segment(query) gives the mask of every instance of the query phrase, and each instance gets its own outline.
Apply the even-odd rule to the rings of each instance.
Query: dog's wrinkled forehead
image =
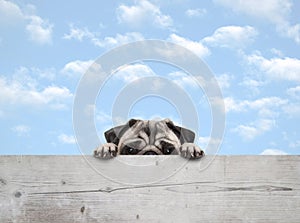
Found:
[[[158,137],[162,137],[166,135],[169,135],[171,131],[168,125],[166,124],[170,122],[168,119],[163,119],[165,120],[137,120],[136,122],[131,128],[132,131],[130,131],[133,135],[137,134],[142,131],[143,132],[149,137],[152,135],[156,135]]]

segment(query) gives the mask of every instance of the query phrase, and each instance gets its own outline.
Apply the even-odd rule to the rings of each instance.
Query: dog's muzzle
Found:
[[[162,153],[158,148],[153,145],[149,145],[147,146],[138,153],[138,155],[162,155]]]
[[[147,151],[142,155],[159,155],[154,151]]]

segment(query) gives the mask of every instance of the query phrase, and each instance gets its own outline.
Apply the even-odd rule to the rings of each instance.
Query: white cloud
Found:
[[[185,73],[181,71],[177,71],[169,74],[168,75],[172,81],[179,85],[180,86],[184,88],[187,87],[197,88],[199,87],[196,80],[192,76]]]
[[[276,97],[268,97],[262,98],[255,100],[249,101],[251,100],[243,100],[237,101],[229,97],[224,99],[226,111],[229,112],[251,112],[258,117],[256,121],[246,124],[241,124],[236,127],[231,129],[232,132],[236,133],[244,139],[247,140],[252,140],[268,131],[272,130],[273,127],[275,127],[275,119],[282,111],[286,113],[288,112],[286,110],[289,105],[289,101],[287,100]]]
[[[38,85],[38,78],[35,76],[38,76],[37,73],[31,72],[34,70],[31,68],[29,68],[21,66],[22,67],[17,68],[13,74],[11,79],[10,80],[7,78],[2,77],[6,80],[16,84],[21,85],[25,88],[29,89],[33,89],[37,87]]]
[[[74,60],[76,61],[72,61],[66,64],[61,71],[64,75],[65,74],[72,76],[74,75],[79,76],[83,75],[88,69],[90,66],[94,61],[95,60],[89,60],[85,61],[79,60]]]
[[[295,42],[300,43],[300,24],[290,25],[289,19],[291,11],[293,4],[291,0],[268,0],[264,1],[256,0],[249,1],[231,0],[214,0],[215,3],[222,5],[229,8],[238,13],[242,13],[252,17],[259,18],[270,23],[275,24],[277,31],[282,35],[294,39]]]
[[[299,116],[300,112],[300,103],[292,103],[288,100],[277,97],[267,97],[261,98],[254,100],[235,100],[229,97],[224,99],[225,103],[225,107],[227,112],[247,112],[257,116],[257,120],[253,122],[246,124],[241,124],[236,127],[231,129],[232,132],[236,133],[246,140],[251,140],[263,134],[268,131],[272,130],[275,125],[275,120],[280,113],[287,114],[292,117]]]
[[[155,76],[156,75],[150,67],[146,65],[142,64],[129,64],[131,65],[126,65],[120,68],[113,76],[113,78],[116,78],[121,80],[125,82],[125,83],[129,83],[133,81],[135,81],[142,77],[153,76]]]
[[[300,99],[300,86],[295,86],[297,87],[290,88],[287,90],[287,94],[291,96],[291,97],[296,99]]]
[[[255,95],[258,95],[260,92],[260,90],[266,83],[260,80],[251,79],[250,77],[245,77],[243,81],[240,83],[239,84],[239,85],[244,86],[250,89],[251,93]]]
[[[188,49],[196,54],[200,57],[202,58],[209,55],[210,53],[209,49],[206,47],[200,42],[193,41],[177,35],[175,34],[171,34],[167,40],[182,46]]]
[[[1,19],[0,24],[8,25],[18,23],[25,25],[26,32],[28,33],[30,40],[36,43],[41,44],[47,44],[51,43],[52,39],[53,24],[52,24],[31,12],[32,10],[27,11],[21,8],[16,4],[10,1],[0,0],[0,9]],[[28,5],[27,8],[34,8],[34,5]]]
[[[231,130],[231,131],[236,133],[246,140],[252,140],[256,137],[263,134],[264,133],[271,130],[275,125],[275,121],[274,120],[266,119],[261,119],[253,123],[251,123],[247,125],[239,125]]]
[[[217,81],[221,89],[225,90],[226,89],[230,87],[230,82],[233,78],[233,76],[225,73],[217,76],[216,77]]]
[[[45,88],[40,92],[36,92],[36,96],[39,97],[40,97],[41,101],[42,101],[48,104],[51,102],[59,101],[62,99],[71,98],[72,96],[72,95],[69,90],[65,87],[49,86]]]
[[[96,36],[97,35],[93,33],[88,30],[88,28],[80,28],[76,27],[72,24],[71,23],[69,34],[64,34],[63,39],[67,39],[68,40],[73,39],[81,41],[86,38],[91,39],[95,38]]]
[[[74,136],[72,135],[60,134],[58,137],[59,141],[65,144],[75,144],[76,142],[76,140]]]
[[[278,97],[266,97],[258,99],[252,101],[248,100],[243,100],[237,101],[230,97],[228,97],[224,99],[226,110],[228,112],[232,111],[237,112],[242,112],[249,111],[249,109],[255,110],[261,112],[260,114],[264,114],[262,112],[266,111],[274,110],[276,108],[281,107],[287,104],[288,104],[288,100],[282,99]]]
[[[222,140],[217,138],[213,138],[208,136],[204,137],[199,137],[197,142],[199,145],[201,149],[206,149],[206,150],[210,148],[207,148],[208,144],[211,143],[212,148],[214,148],[221,143]],[[208,152],[210,151],[205,151]]]
[[[227,97],[225,98],[224,99],[225,108],[226,112],[236,111],[235,112],[245,111],[244,110],[244,108],[243,103],[239,102],[237,102],[231,97]]]
[[[285,21],[287,16],[290,12],[292,4],[291,1],[287,0],[268,0],[264,1],[256,0],[249,1],[229,0],[215,0],[213,1],[224,6],[232,9],[237,12],[246,14],[251,16],[269,20],[270,21],[274,23],[281,23]]]
[[[254,38],[258,35],[258,33],[256,29],[250,26],[243,26],[245,27],[237,26],[226,26],[219,28],[212,34],[214,35],[205,38],[201,41],[212,46],[231,48],[242,48],[253,42]]]
[[[39,76],[37,77],[40,79],[44,79],[52,81],[56,78],[56,72],[55,68],[51,68],[41,69],[36,67],[32,67],[31,69],[31,73],[32,72]]]
[[[273,80],[282,80],[295,81],[300,82],[300,60],[296,58],[291,58],[287,57],[283,58],[276,58],[268,59],[262,56],[258,53],[256,53],[245,57],[248,63],[248,64],[253,66],[268,77],[269,78]]]
[[[6,107],[11,105],[18,106],[24,105],[44,107],[46,105],[53,109],[62,109],[66,108],[66,103],[72,99],[73,95],[66,87],[50,86],[41,89],[37,89],[36,84],[30,85],[24,85],[21,81],[13,79],[8,81],[5,77],[0,77],[0,104],[4,104]]]
[[[123,34],[125,35],[118,34],[117,33],[115,37],[106,37],[98,42],[95,42],[95,46],[96,45],[100,47],[104,47],[108,48],[109,47],[113,47],[124,44],[132,42],[144,40],[144,38],[142,34],[135,32],[130,32],[128,33]]]
[[[185,14],[189,17],[199,17],[204,16],[207,12],[207,10],[203,8],[199,8],[195,9],[189,9],[185,11]]]
[[[199,137],[198,139],[198,143],[201,149],[202,148],[203,149],[207,147],[208,143],[209,143],[210,137],[206,136],[208,137]]]
[[[4,0],[0,0],[0,12],[1,16],[0,23],[2,25],[9,25],[14,24],[23,20],[24,18],[24,16],[21,10],[18,5],[17,5],[12,2]]]
[[[282,33],[288,37],[293,38],[296,43],[300,44],[300,24],[297,24],[292,26],[292,25],[287,24],[285,25],[284,25],[278,28],[281,32]]]
[[[273,48],[269,51],[272,53],[276,56],[280,57],[284,57],[284,56],[283,52],[275,48]]]
[[[122,4],[117,8],[117,16],[120,23],[124,23],[136,28],[137,27],[145,26],[145,24],[151,24],[158,27],[163,28],[172,28],[173,23],[172,18],[168,15],[163,14],[160,9],[160,8],[146,0],[140,0],[142,1],[137,1],[135,5],[129,6]]]
[[[53,24],[51,24],[47,21],[43,20],[41,17],[34,15],[28,17],[30,21],[29,24],[26,25],[26,30],[28,33],[31,40],[39,44],[48,44],[52,42],[52,38]]]
[[[288,155],[287,153],[281,150],[275,149],[267,149],[263,151],[260,155]]]
[[[17,134],[19,136],[28,136],[30,131],[31,131],[31,128],[29,126],[25,125],[18,125],[11,128],[11,130]]]
[[[129,32],[122,35],[123,34],[116,34],[116,36],[115,37],[111,37],[109,36],[102,39],[99,36],[99,34],[92,32],[87,28],[79,28],[72,25],[70,25],[70,30],[68,34],[64,34],[63,38],[69,40],[73,39],[76,40],[81,41],[86,40],[90,41],[93,45],[104,48],[110,48],[131,42],[137,41],[144,40],[144,39],[143,35],[137,32]]]
[[[291,103],[283,107],[283,110],[288,116],[293,117],[300,117],[300,103],[298,102],[294,102],[296,103]]]
[[[56,76],[56,72],[54,68],[48,68],[42,69],[35,67],[29,67],[31,68],[20,66],[22,67],[17,68],[12,78],[14,81],[18,81],[20,83],[24,86],[27,86],[31,88],[36,87],[38,84],[38,80],[48,80],[52,81],[54,80]]]

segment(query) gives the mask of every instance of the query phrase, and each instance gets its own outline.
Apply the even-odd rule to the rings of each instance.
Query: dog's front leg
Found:
[[[101,145],[97,148],[94,151],[94,156],[97,158],[101,158],[108,159],[112,158],[116,156],[118,151],[117,145],[116,145],[113,143],[106,143],[102,145]]]
[[[191,159],[195,159],[202,158],[204,156],[204,152],[200,147],[193,143],[185,143],[181,145],[180,150],[180,155],[184,157],[185,158]]]

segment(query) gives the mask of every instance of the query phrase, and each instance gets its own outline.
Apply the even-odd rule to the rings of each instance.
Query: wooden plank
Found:
[[[212,157],[208,156],[200,161],[187,161],[180,157],[174,156],[165,157],[151,156],[123,156],[113,160],[99,160],[92,157],[74,156],[0,156],[0,222],[157,222],[291,222],[300,223],[300,156],[217,156],[211,163]]]

